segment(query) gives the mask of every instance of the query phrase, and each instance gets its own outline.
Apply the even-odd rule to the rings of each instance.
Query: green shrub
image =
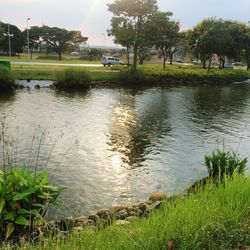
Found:
[[[91,78],[90,74],[86,71],[82,70],[82,71],[70,69],[68,69],[64,71],[57,74],[55,83],[54,84],[55,88],[61,90],[71,90],[88,89],[91,82]]]
[[[13,90],[15,87],[15,80],[14,76],[11,71],[11,70],[8,69],[4,67],[0,66],[0,90],[2,91],[6,91]]]
[[[205,164],[207,168],[209,175],[210,178],[214,181],[220,181],[225,175],[229,177],[232,177],[235,172],[242,175],[244,172],[246,168],[247,164],[247,158],[241,159],[239,159],[236,153],[231,151],[225,152],[219,150],[215,150],[211,155],[212,156],[205,156]]]
[[[120,80],[125,83],[144,83],[146,80],[146,74],[143,70],[139,69],[136,70],[132,68],[126,70],[124,70],[120,72]]]
[[[62,189],[49,185],[47,178],[48,174],[44,171],[34,172],[28,170],[24,167],[21,169],[17,169],[7,170],[4,172],[0,170],[0,239],[6,239],[13,235],[19,235],[20,233],[24,233],[29,229],[44,223],[44,216],[49,204],[54,202],[62,190]]]

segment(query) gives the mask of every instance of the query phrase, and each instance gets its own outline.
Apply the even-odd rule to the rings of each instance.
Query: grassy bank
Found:
[[[238,81],[243,81],[250,78],[250,72],[245,70],[235,69],[224,69],[226,70],[214,69],[208,70],[193,66],[188,66],[170,65],[163,71],[160,65],[144,65],[139,67],[140,77],[134,81],[133,79],[134,75],[133,73],[131,78],[130,72],[126,73],[127,67],[97,68],[88,67],[86,68],[77,68],[77,70],[81,70],[85,69],[89,71],[92,79],[95,81],[101,81],[120,82],[124,84],[135,83],[152,85],[159,84],[183,84],[216,83],[228,83]],[[21,70],[20,66],[14,66],[13,71],[18,79],[50,80],[55,80],[56,76],[56,73],[66,69],[68,67],[60,66],[33,66],[26,65]]]
[[[171,249],[233,249],[243,247],[250,246],[250,178],[245,178],[241,176],[236,176],[233,180],[225,182],[225,186],[221,185],[217,188],[208,185],[204,191],[199,191],[195,194],[179,197],[173,202],[165,203],[163,207],[157,212],[148,218],[135,220],[133,223],[125,226],[112,226],[96,232],[90,230],[77,233],[71,235],[65,240],[59,237],[52,237],[49,239],[33,245],[30,243],[23,243],[18,249],[110,249],[114,250],[127,249],[149,249],[151,250],[168,249],[167,245],[174,243],[177,247]],[[7,246],[2,249],[11,249],[11,246]]]

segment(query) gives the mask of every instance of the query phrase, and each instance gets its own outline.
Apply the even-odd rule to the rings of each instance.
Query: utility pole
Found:
[[[28,60],[30,60],[30,56],[29,41],[29,22],[30,18],[27,18],[27,46]]]
[[[11,41],[10,37],[11,37],[10,31],[10,27],[8,22],[8,34],[7,32],[8,38],[9,50],[9,54],[10,58],[12,54],[11,51]]]

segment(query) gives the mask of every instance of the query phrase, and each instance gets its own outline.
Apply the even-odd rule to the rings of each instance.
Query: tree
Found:
[[[41,34],[41,28],[37,26],[34,26],[29,29],[29,45],[30,55],[30,59],[32,59],[32,57],[34,49],[38,49],[41,45],[42,41]],[[27,30],[26,28],[23,32],[23,38],[25,42],[26,47],[27,45]]]
[[[177,44],[180,38],[179,33],[180,27],[179,23],[170,19],[170,18],[173,14],[170,12],[161,12],[157,11],[153,15],[152,14],[148,20],[147,25],[148,34],[154,46],[158,49],[160,49],[163,57],[163,69],[165,69],[166,65],[166,61],[169,54],[172,58],[174,56],[173,55],[176,51],[177,46],[175,47]]]
[[[42,39],[45,43],[48,50],[51,50],[58,54],[59,58],[59,60],[62,60],[62,54],[66,49],[86,42],[88,38],[86,37],[82,37],[81,32],[79,31],[69,31],[65,29],[54,27],[43,26],[40,28],[42,36]]]
[[[22,34],[22,33],[18,27],[14,25],[5,23],[1,23],[1,25],[3,32],[4,37],[3,38],[0,42],[0,50],[4,51],[6,53],[8,50],[9,52],[9,35],[10,35],[11,45],[11,50],[12,54],[18,54],[22,52],[24,44],[24,40]],[[9,34],[8,33],[8,29],[9,31],[10,34]]]
[[[133,42],[135,35],[135,33],[132,25],[130,22],[126,22],[126,21],[119,17],[113,17],[111,21],[111,29],[110,29],[107,31],[109,36],[114,36],[114,42],[115,44],[119,44],[126,48],[127,59],[127,63],[129,66],[130,62],[130,55],[129,57],[130,48],[133,47]],[[123,25],[121,28],[120,24],[123,23]]]
[[[0,43],[4,38],[4,30],[2,26],[1,25],[1,21],[0,24]]]
[[[195,26],[193,30],[189,32],[189,44],[193,50],[196,55],[198,54],[203,64],[204,69],[207,61],[209,58],[209,68],[211,61],[212,55],[215,54],[220,58],[220,67],[224,68],[226,58],[233,58],[238,57],[242,49],[244,43],[243,32],[245,25],[241,23],[233,21],[228,20],[226,21],[222,19],[209,18],[202,21],[202,22]]]
[[[136,69],[137,65],[138,51],[141,44],[143,44],[143,28],[149,16],[155,12],[158,9],[156,0],[115,0],[113,4],[108,4],[108,10],[113,13],[113,17],[111,23],[110,35],[114,36],[116,41],[121,41],[119,36],[123,30],[124,31],[129,32],[130,36],[130,42],[128,42],[129,46],[132,45],[134,54],[133,63],[133,68]]]
[[[247,64],[247,70],[249,70],[250,68],[250,27],[245,27],[243,38],[243,46],[242,46],[244,50]]]

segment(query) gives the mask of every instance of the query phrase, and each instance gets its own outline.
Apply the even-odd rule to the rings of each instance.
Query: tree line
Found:
[[[56,27],[50,27],[45,25],[41,27],[37,26],[30,27],[29,32],[29,45],[30,55],[32,59],[32,54],[35,49],[41,48],[45,49],[48,53],[51,52],[58,54],[59,60],[62,60],[62,53],[67,49],[71,49],[76,50],[79,46],[87,41],[88,37],[83,37],[80,31],[69,31],[65,29]],[[11,48],[12,54],[17,54],[21,53],[28,44],[27,33],[27,29],[21,31],[18,27],[14,25],[1,22],[0,25],[0,52],[5,53],[9,51],[9,37],[11,41]]]
[[[205,69],[208,62],[208,67],[210,67],[213,55],[217,55],[219,59],[221,68],[224,68],[226,58],[234,60],[239,60],[243,57],[247,63],[248,71],[250,67],[250,27],[246,24],[235,21],[212,18],[205,19],[199,23],[192,29],[185,31],[180,31],[180,23],[172,19],[174,13],[168,12],[163,12],[159,11],[156,0],[116,0],[108,5],[108,9],[113,15],[111,22],[111,27],[108,31],[109,35],[114,37],[114,42],[121,45],[126,48],[127,52],[128,64],[129,62],[129,52],[133,50],[133,68],[136,69],[138,62],[142,63],[150,49],[154,48],[160,50],[163,61],[163,68],[165,68],[167,57],[172,62],[174,53],[182,51],[187,51],[195,57],[200,59],[203,66]]]
[[[180,31],[180,23],[173,19],[173,13],[159,11],[156,0],[114,0],[114,2],[107,5],[109,10],[113,15],[110,29],[106,32],[115,39],[113,39],[114,43],[122,45],[126,50],[128,64],[130,64],[130,52],[133,52],[133,68],[136,69],[139,62],[141,65],[148,56],[150,50],[153,48],[159,51],[163,61],[163,68],[165,68],[167,59],[169,59],[171,65],[175,53],[188,53],[201,61],[203,68],[210,67],[214,55],[218,56],[220,63],[220,67],[224,68],[226,58],[236,61],[246,60],[248,71],[250,67],[250,27],[246,24],[235,21],[212,18],[206,18],[199,23],[192,29],[184,31]],[[31,57],[35,48],[42,47],[48,52],[53,52],[58,54],[60,61],[62,58],[62,53],[69,48],[77,49],[79,45],[86,42],[88,38],[82,36],[80,31],[70,31],[57,27],[41,26],[43,27],[34,26],[29,29],[29,45]],[[14,25],[4,23],[0,23],[0,52],[7,52],[9,44],[8,42],[9,36],[8,30],[10,31],[12,48],[13,54],[21,53],[27,45],[27,30],[21,31]]]

